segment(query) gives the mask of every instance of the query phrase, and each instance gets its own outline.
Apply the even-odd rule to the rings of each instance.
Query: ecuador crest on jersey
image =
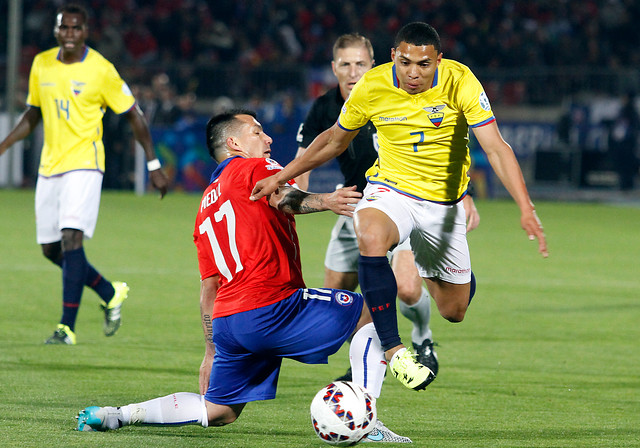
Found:
[[[442,122],[445,115],[442,111],[447,106],[443,104],[442,105],[428,106],[423,108],[428,114],[428,118],[431,122],[433,124],[438,128]]]

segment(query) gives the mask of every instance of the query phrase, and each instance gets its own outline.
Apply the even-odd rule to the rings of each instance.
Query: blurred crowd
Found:
[[[358,31],[372,40],[378,62],[387,62],[392,39],[398,28],[409,21],[421,20],[432,24],[442,35],[446,57],[460,60],[474,69],[485,67],[593,66],[604,67],[637,67],[640,63],[640,34],[635,27],[640,20],[640,2],[633,0],[540,0],[525,2],[510,0],[407,0],[400,2],[389,0],[317,0],[313,2],[294,2],[287,0],[155,0],[87,0],[91,13],[91,43],[109,59],[123,65],[167,67],[186,63],[183,73],[172,76],[180,92],[195,91],[198,83],[207,81],[190,76],[189,66],[231,63],[243,67],[257,67],[267,64],[324,66],[331,57],[331,46],[337,36],[346,32]],[[54,12],[60,1],[24,0],[24,60],[29,63],[35,53],[54,44],[51,31]]]
[[[622,90],[636,88],[640,83],[640,34],[635,27],[640,21],[640,2],[636,0],[538,0],[526,2],[511,0],[317,0],[309,3],[284,0],[77,0],[88,7],[91,15],[89,44],[113,62],[131,86],[150,124],[156,129],[172,129],[173,134],[155,136],[170,149],[178,134],[190,141],[189,132],[216,110],[232,106],[247,106],[257,110],[267,131],[280,143],[280,161],[285,163],[296,153],[295,133],[312,100],[336,80],[329,71],[333,43],[340,34],[357,31],[371,39],[378,64],[389,61],[393,36],[404,23],[420,20],[431,24],[441,33],[445,57],[460,60],[479,74],[496,73],[499,78],[481,77],[493,104],[544,104],[550,97],[559,104],[563,97],[554,88],[575,93],[586,87],[595,94],[601,86],[607,89],[612,75],[629,82],[629,86],[619,86],[603,93],[618,95]],[[52,32],[55,11],[63,0],[23,0],[23,33],[19,101],[24,102],[28,72],[35,53],[56,45]],[[105,139],[114,138],[112,147],[123,155],[110,172],[119,178],[105,179],[107,185],[126,185],[132,182],[130,170],[119,168],[132,166],[126,126],[113,116],[105,118]],[[527,76],[533,71],[551,67],[572,70],[554,77]],[[7,33],[0,33],[0,67],[6,61]],[[196,160],[189,154],[185,162],[175,161],[178,172]],[[7,17],[8,2],[0,2],[0,16]],[[588,70],[590,78],[581,85],[578,78]],[[607,72],[601,79],[599,69]],[[185,154],[198,152],[187,148]]]

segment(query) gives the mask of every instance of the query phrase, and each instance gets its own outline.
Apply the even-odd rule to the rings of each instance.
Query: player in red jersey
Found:
[[[78,414],[78,430],[107,430],[133,424],[175,425],[186,424],[221,426],[233,422],[239,416],[247,402],[274,398],[282,359],[287,358],[310,364],[326,363],[329,355],[334,354],[356,329],[350,349],[354,375],[373,396],[379,396],[386,367],[383,351],[361,295],[350,291],[306,288],[302,276],[299,247],[293,214],[330,210],[350,217],[361,195],[352,186],[323,194],[307,193],[288,183],[269,196],[255,202],[248,199],[255,183],[283,168],[270,157],[272,141],[251,111],[235,110],[213,117],[207,125],[207,143],[211,155],[220,163],[203,195],[196,219],[194,234],[201,276],[200,308],[206,341],[205,355],[200,370],[200,394],[183,392],[121,407],[87,407]],[[399,443],[410,443],[411,439],[397,435],[377,421],[374,431],[391,433]]]
[[[275,213],[273,207],[266,200],[253,208],[242,186],[251,184],[252,180],[270,175],[274,169],[282,169],[278,163],[268,158],[247,158],[236,156],[223,161],[213,174],[211,183],[205,192],[196,220],[194,240],[197,247],[201,278],[206,279],[215,275],[219,278],[219,288],[213,308],[213,318],[224,316],[272,304],[290,295],[296,290],[304,287],[299,258],[299,251],[293,216],[285,213]]]

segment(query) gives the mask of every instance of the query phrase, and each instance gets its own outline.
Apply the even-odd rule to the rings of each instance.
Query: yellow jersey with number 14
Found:
[[[379,153],[377,161],[366,173],[369,183],[380,183],[415,198],[444,203],[454,203],[461,199],[467,189],[470,160],[468,147],[469,137],[469,126],[474,127],[485,125],[495,120],[489,101],[480,83],[467,66],[452,60],[443,59],[436,71],[432,85],[427,91],[412,95],[399,88],[394,63],[383,64],[368,71],[354,87],[339,116],[338,123],[343,129],[355,131],[370,121],[376,126],[378,135]]]
[[[103,131],[102,119],[108,105],[117,115],[126,112],[134,106],[135,100],[127,85],[121,78],[113,65],[95,50],[87,47],[83,59],[78,63],[66,64],[59,60],[60,47],[56,47],[36,55],[30,72],[27,105],[40,108],[43,120],[44,138],[39,170],[40,175],[49,177],[75,170],[98,170],[104,173],[105,165],[104,145],[102,141]]]

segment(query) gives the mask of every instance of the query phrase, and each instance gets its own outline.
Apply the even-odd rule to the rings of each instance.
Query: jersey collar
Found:
[[[84,52],[81,58],[78,62],[83,62],[86,58],[88,54],[89,50],[89,47],[86,45],[84,45]],[[57,53],[56,59],[61,62],[64,63],[61,59],[62,48],[59,48],[58,55]]]
[[[216,180],[219,176],[224,168],[227,166],[230,161],[241,156],[234,156],[229,158],[228,158],[221,162],[214,171],[211,176],[210,180],[210,184]]]

